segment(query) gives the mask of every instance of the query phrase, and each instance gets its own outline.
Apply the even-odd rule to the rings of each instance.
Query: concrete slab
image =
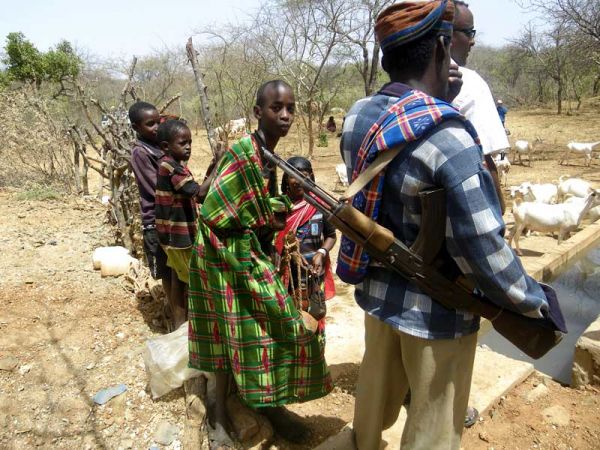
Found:
[[[600,385],[600,315],[583,333],[577,342],[574,355],[572,371],[572,383],[573,387],[582,387],[591,384]]]
[[[481,414],[495,404],[498,400],[515,386],[521,383],[530,375],[534,372],[534,368],[531,363],[515,360],[495,352],[486,347],[478,347],[475,359],[469,405],[477,408]]]
[[[600,240],[600,221],[596,221],[574,235],[569,239],[554,247],[539,258],[532,260],[524,261],[524,267],[529,274],[538,281],[550,281],[579,255],[584,253],[596,246]]]

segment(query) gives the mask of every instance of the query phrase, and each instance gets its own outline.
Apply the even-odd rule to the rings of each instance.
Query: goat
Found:
[[[591,208],[589,211],[588,216],[591,220],[591,222],[596,222],[599,218],[600,220],[600,206],[598,206]]]
[[[564,200],[568,194],[578,197],[586,197],[592,190],[590,183],[584,180],[577,178],[569,178],[568,179],[569,175],[564,175],[559,177],[558,192],[558,201],[564,201]]]
[[[567,144],[567,149],[565,153],[559,162],[562,166],[566,158],[566,165],[568,165],[570,153],[574,152],[585,157],[586,160],[585,165],[589,167],[592,161],[592,152],[595,146],[599,145],[600,141],[592,143],[583,143],[571,142]]]
[[[533,184],[529,182],[525,182],[518,186],[511,186],[511,197],[516,198],[518,197],[527,202],[535,202],[539,203],[552,204],[556,203],[558,190],[557,186],[551,183],[539,184]]]
[[[533,159],[533,155],[536,145],[543,142],[542,138],[536,137],[533,143],[525,140],[517,140],[514,144],[514,148],[517,153],[518,158],[521,165],[523,165],[522,158],[522,154],[527,154],[528,158],[529,166],[531,166]],[[541,152],[542,159],[545,159],[543,152]],[[513,160],[514,163],[514,157]]]
[[[511,164],[507,157],[504,151],[494,157],[494,162],[498,171],[501,183],[505,186],[507,185],[507,179]]]
[[[515,220],[515,225],[511,230],[509,240],[509,246],[514,239],[516,253],[520,256],[522,255],[519,244],[519,239],[525,227],[533,231],[552,232],[550,233],[558,232],[558,244],[568,237],[569,233],[579,227],[582,219],[591,208],[600,204],[597,194],[594,190],[586,198],[584,202],[575,202],[551,205],[531,202],[523,202],[517,198],[513,207],[513,213]]]
[[[337,173],[338,179],[336,182],[336,187],[339,183],[340,184],[345,187],[349,185],[348,178],[347,169],[345,165],[346,164],[340,163],[342,164],[337,164],[335,168]]]

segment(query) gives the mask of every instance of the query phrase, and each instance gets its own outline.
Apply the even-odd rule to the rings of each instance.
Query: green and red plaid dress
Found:
[[[260,158],[251,137],[246,137],[237,142],[225,155],[219,165],[217,175],[202,206],[198,232],[190,265],[189,308],[189,346],[191,367],[210,372],[232,372],[242,398],[252,407],[280,405],[322,397],[332,389],[331,378],[324,357],[324,349],[317,336],[305,328],[301,317],[269,258],[262,250],[255,231],[268,225],[272,217],[267,188],[262,176]]]

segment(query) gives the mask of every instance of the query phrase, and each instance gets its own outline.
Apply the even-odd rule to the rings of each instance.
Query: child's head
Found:
[[[163,151],[177,161],[188,161],[191,155],[191,147],[192,141],[191,132],[186,123],[180,120],[168,120],[158,126],[157,141]]]
[[[160,120],[160,116],[158,111],[154,105],[146,102],[138,101],[129,108],[129,118],[133,128],[139,137],[152,143],[156,143],[157,130]]]
[[[256,104],[254,107],[254,114],[259,123],[258,127],[268,136],[274,138],[278,138],[286,136],[294,120],[295,108],[295,99],[293,91],[289,84],[282,80],[273,80],[267,82],[260,86],[257,92]]]
[[[291,177],[284,173],[282,178],[281,187],[281,192],[289,197],[292,201],[296,201],[302,198],[304,193],[304,190],[299,182],[293,177]],[[310,178],[313,182],[315,179],[313,169],[310,161],[304,157],[294,156],[287,160],[287,163],[293,167],[306,177]]]

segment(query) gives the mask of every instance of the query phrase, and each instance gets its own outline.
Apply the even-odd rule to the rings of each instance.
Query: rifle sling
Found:
[[[356,179],[352,182],[343,195],[341,199],[350,199],[359,192],[378,174],[400,153],[404,146],[400,146],[380,153],[364,172],[360,173]]]

